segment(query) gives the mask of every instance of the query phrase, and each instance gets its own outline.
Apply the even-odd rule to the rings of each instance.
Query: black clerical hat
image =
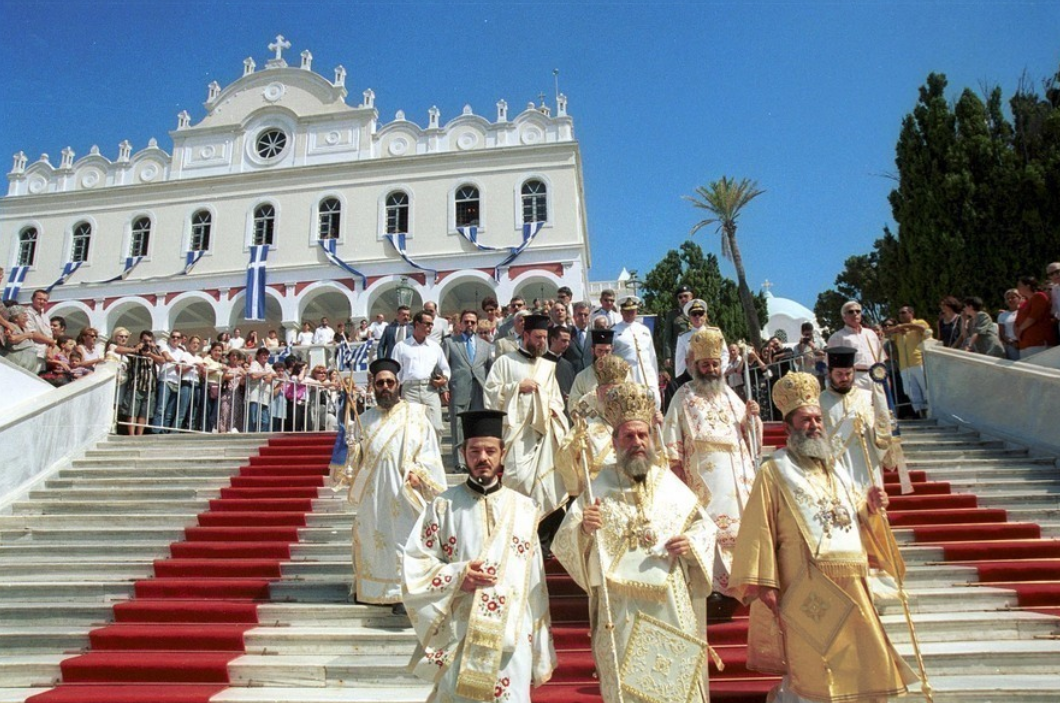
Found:
[[[846,368],[853,368],[855,364],[855,358],[857,350],[851,347],[839,346],[826,348],[829,369]]]
[[[369,366],[369,371],[373,376],[381,371],[390,371],[397,377],[401,367],[397,361],[387,358],[380,358],[372,362]]]
[[[503,423],[506,413],[498,410],[476,410],[474,411],[467,411],[459,414],[462,424],[464,441],[478,437],[494,437],[503,440]]]
[[[528,332],[535,330],[547,330],[550,323],[550,319],[547,315],[535,314],[530,314],[525,317],[524,324],[524,331]]]
[[[591,341],[593,345],[602,344],[613,344],[614,332],[612,329],[593,329],[591,332]]]

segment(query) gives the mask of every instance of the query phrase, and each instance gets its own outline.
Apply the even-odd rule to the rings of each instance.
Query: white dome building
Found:
[[[763,284],[767,305],[768,319],[763,331],[763,337],[767,338],[779,335],[786,344],[796,344],[801,335],[801,326],[806,322],[812,323],[815,331],[815,338],[820,339],[821,331],[814,314],[809,308],[791,299],[774,297],[771,291],[772,284],[767,281]]]

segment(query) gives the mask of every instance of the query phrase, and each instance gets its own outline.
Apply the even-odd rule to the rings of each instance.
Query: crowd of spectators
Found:
[[[950,295],[940,301],[940,312],[938,322],[939,339],[945,346],[985,355],[1012,360],[1025,359],[1060,343],[1060,262],[1053,262],[1046,267],[1047,280],[1043,285],[1032,275],[1020,276],[1015,287],[1003,292],[1004,307],[999,309],[995,317],[986,311],[986,305],[982,299],[974,296],[961,299]]]

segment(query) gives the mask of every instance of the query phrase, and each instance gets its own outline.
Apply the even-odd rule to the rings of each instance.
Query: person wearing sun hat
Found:
[[[784,676],[769,698],[780,702],[857,700],[880,701],[902,694],[918,678],[892,645],[874,607],[866,582],[870,561],[897,578],[906,569],[882,513],[888,501],[882,487],[871,487],[863,499],[858,497],[845,466],[834,459],[821,416],[819,381],[813,375],[801,372],[784,375],[774,386],[771,397],[783,414],[788,437],[785,448],[775,451],[761,467],[743,515],[734,553],[730,587],[733,596],[751,606],[748,668]]]

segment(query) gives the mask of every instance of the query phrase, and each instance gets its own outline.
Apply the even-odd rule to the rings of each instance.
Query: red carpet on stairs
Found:
[[[299,540],[298,527],[304,526],[318,488],[324,486],[334,434],[273,437],[249,462],[199,517],[197,526],[185,528],[185,540],[170,545],[170,558],[154,561],[154,578],[136,582],[134,599],[114,605],[114,623],[89,632],[90,652],[61,662],[62,685],[28,699],[32,703],[205,703],[229,686],[228,664],[244,653],[244,633],[258,624],[257,603],[269,601],[269,583],[281,577],[281,562],[290,559],[290,545]]]

